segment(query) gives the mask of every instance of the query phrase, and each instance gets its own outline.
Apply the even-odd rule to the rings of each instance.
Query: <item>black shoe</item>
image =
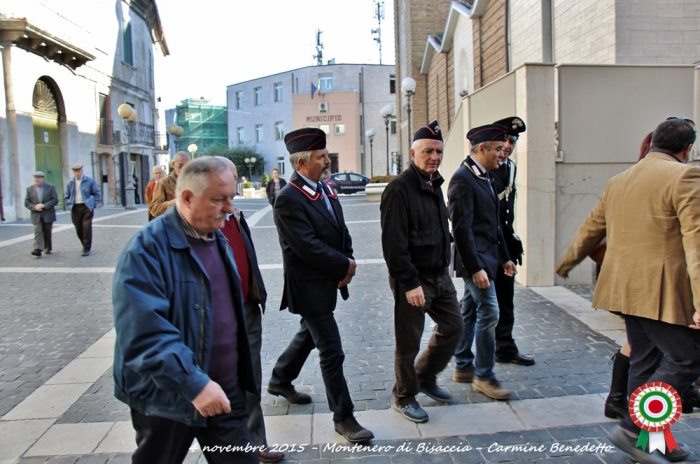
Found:
[[[31,255],[39,257],[41,257],[41,250],[35,249],[31,252]]]
[[[340,434],[348,441],[352,443],[364,443],[369,441],[374,437],[373,433],[360,425],[352,415],[339,422],[335,422],[334,425],[335,431]]]
[[[627,389],[629,369],[629,357],[625,356],[619,350],[613,357],[613,365],[610,392],[606,400],[604,410],[604,415],[609,418],[616,419],[623,419],[629,415],[629,403],[627,393]]]
[[[429,387],[421,386],[420,391],[428,396],[434,400],[444,402],[449,402],[452,398],[450,393],[436,385]]]
[[[671,452],[668,451],[667,447],[664,455],[665,458],[672,462],[678,462],[686,460],[690,454],[690,450],[688,445],[680,443],[677,443],[680,449],[675,449]]]
[[[610,441],[619,449],[628,455],[633,460],[641,464],[665,464],[669,462],[657,449],[652,453],[648,453],[635,446],[639,437],[638,434],[635,434],[624,429],[618,425],[613,430],[609,436]]]
[[[495,358],[496,362],[503,363],[509,363],[519,365],[527,366],[534,365],[535,361],[533,358],[527,357],[523,355],[518,352],[514,353],[499,355],[497,354]]]
[[[45,251],[46,256],[47,255],[52,254],[52,250],[50,249],[49,249]]]
[[[85,257],[90,255],[90,251],[83,251],[82,256]]]
[[[281,386],[276,386],[268,385],[267,392],[275,396],[281,396],[285,398],[289,403],[294,404],[308,404],[312,402],[310,395],[302,392],[298,392],[293,385],[283,387]]]
[[[692,413],[694,408],[700,408],[700,390],[693,384],[686,391],[682,396],[682,412],[685,414]]]

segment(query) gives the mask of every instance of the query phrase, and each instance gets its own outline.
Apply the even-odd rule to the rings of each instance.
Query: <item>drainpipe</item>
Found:
[[[10,156],[12,167],[12,173],[10,177],[13,188],[16,217],[19,218],[23,217],[20,203],[21,199],[20,175],[18,149],[17,119],[12,79],[11,56],[12,42],[4,37],[0,43],[2,47],[3,75],[4,75],[6,104],[6,113],[8,129],[8,134],[10,138]],[[4,209],[0,213],[4,221]],[[2,201],[0,201],[0,208],[3,207]],[[2,172],[0,172],[0,180],[2,177]]]

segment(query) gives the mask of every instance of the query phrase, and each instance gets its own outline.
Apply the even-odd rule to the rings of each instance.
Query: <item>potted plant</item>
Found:
[[[246,198],[255,198],[255,190],[253,186],[252,182],[248,181],[243,184],[243,197]]]
[[[381,201],[381,197],[385,188],[388,184],[395,176],[391,175],[386,175],[384,176],[375,176],[370,179],[370,183],[366,185],[365,189],[365,193],[368,201],[378,202]]]

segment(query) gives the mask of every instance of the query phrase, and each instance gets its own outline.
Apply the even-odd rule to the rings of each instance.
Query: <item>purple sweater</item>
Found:
[[[203,265],[210,282],[212,291],[213,335],[211,359],[208,371],[209,377],[226,391],[236,382],[238,365],[238,344],[237,335],[238,323],[234,305],[233,295],[229,283],[227,271],[222,257],[218,249],[216,241],[205,242],[188,236],[188,241],[192,249]]]

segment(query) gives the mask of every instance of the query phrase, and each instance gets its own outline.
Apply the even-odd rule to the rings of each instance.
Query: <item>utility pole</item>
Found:
[[[382,53],[381,30],[381,21],[385,18],[384,13],[384,2],[382,1],[375,0],[374,4],[375,4],[374,18],[378,19],[378,25],[377,29],[370,30],[372,34],[377,34],[377,37],[372,38],[378,43],[379,51],[379,64],[382,65]]]
[[[317,60],[317,65],[319,66],[323,65],[323,48],[324,48],[322,43],[321,38],[322,31],[320,29],[316,31],[316,50],[317,54],[312,57]]]

